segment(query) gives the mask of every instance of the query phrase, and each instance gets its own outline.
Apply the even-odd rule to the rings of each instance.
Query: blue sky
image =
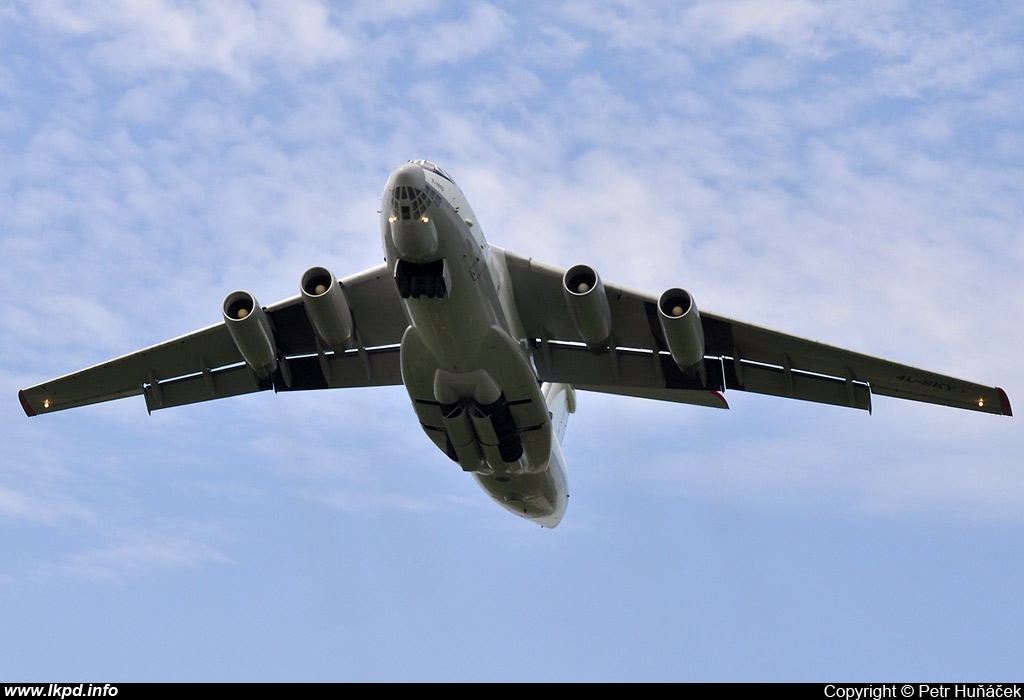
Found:
[[[294,295],[304,269],[323,264],[344,277],[381,261],[377,207],[389,171],[409,158],[434,159],[462,185],[490,242],[562,267],[586,261],[610,281],[653,292],[683,285],[703,309],[1007,389],[1011,401],[1024,402],[1024,274],[1024,12],[1013,2],[523,2],[76,2],[0,2],[0,332],[0,446],[0,678],[7,680],[824,680],[952,679],[1005,681],[1019,676],[1023,644],[1024,442],[1017,420],[877,398],[873,414],[729,392],[730,412],[583,394],[564,441],[572,499],[559,528],[545,531],[500,510],[421,434],[402,388],[249,396],[148,415],[138,398],[28,420],[15,399],[18,389],[216,322],[224,295],[244,287],[265,304]]]

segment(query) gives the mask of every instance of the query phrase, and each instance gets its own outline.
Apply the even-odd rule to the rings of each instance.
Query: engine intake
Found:
[[[568,269],[563,276],[563,293],[578,331],[583,341],[593,348],[603,346],[611,334],[611,318],[609,305],[603,284],[596,271],[588,265],[580,264]]]
[[[300,288],[306,314],[317,335],[331,348],[348,347],[354,331],[353,318],[343,289],[332,272],[324,267],[312,267],[303,274],[300,284]]]
[[[222,306],[222,314],[227,328],[235,344],[246,363],[260,378],[267,379],[277,369],[277,352],[276,345],[268,316],[252,295],[245,291],[240,290],[230,293],[225,299]]]
[[[703,361],[705,346],[704,334],[698,310],[690,294],[681,288],[670,288],[661,295],[658,305],[658,317],[670,353],[674,362],[682,369],[696,369],[703,376]]]

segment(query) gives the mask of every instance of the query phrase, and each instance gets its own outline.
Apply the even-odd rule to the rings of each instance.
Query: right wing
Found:
[[[565,270],[502,250],[524,332],[535,348],[534,358],[540,380],[572,384],[579,389],[719,407],[728,407],[719,391],[730,389],[870,410],[872,393],[996,414],[1013,415],[1005,391],[821,343],[701,311],[700,321],[704,337],[705,380],[678,367],[673,361],[657,314],[658,297],[604,282],[610,315],[610,337],[603,348],[595,350],[585,345],[564,298],[562,278]]]
[[[149,411],[269,389],[279,391],[402,384],[398,346],[408,324],[394,282],[385,264],[341,280],[355,326],[353,347],[343,352],[333,352],[320,342],[305,312],[302,296],[293,297],[264,308],[273,328],[279,356],[276,372],[262,380],[248,367],[223,322],[195,332],[20,391],[18,396],[28,416],[142,394]]]

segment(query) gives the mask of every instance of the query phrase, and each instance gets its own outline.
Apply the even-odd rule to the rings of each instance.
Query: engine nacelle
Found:
[[[566,271],[563,277],[563,293],[579,333],[583,340],[592,347],[602,346],[611,334],[611,319],[609,305],[603,284],[596,271],[588,265],[580,264],[572,267]]]
[[[328,345],[333,348],[348,347],[354,328],[351,312],[344,292],[333,273],[324,267],[314,267],[307,270],[301,278],[300,288],[307,316],[317,335]]]
[[[226,326],[235,344],[248,366],[261,378],[267,379],[277,368],[277,350],[269,318],[253,296],[247,292],[239,290],[228,295],[223,302],[222,312]]]
[[[672,288],[667,290],[661,295],[658,305],[658,318],[673,361],[682,369],[696,368],[702,374],[705,343],[703,330],[698,310],[690,294],[683,289]]]

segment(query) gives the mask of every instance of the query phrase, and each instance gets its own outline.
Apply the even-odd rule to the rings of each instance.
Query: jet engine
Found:
[[[267,379],[277,368],[277,350],[269,318],[253,296],[247,292],[239,290],[228,294],[223,303],[222,312],[226,326],[235,344],[248,366],[261,378]]]
[[[703,376],[703,361],[705,346],[703,329],[698,310],[690,294],[683,289],[673,288],[667,290],[661,295],[658,305],[658,317],[673,361],[682,369],[695,368]]]
[[[563,277],[563,293],[580,336],[592,348],[600,347],[607,341],[611,333],[611,318],[609,305],[603,284],[596,271],[588,265],[580,264],[567,269]]]
[[[307,270],[301,278],[300,288],[307,316],[317,335],[331,348],[347,347],[353,334],[353,318],[344,291],[331,271],[322,267],[314,267]]]

